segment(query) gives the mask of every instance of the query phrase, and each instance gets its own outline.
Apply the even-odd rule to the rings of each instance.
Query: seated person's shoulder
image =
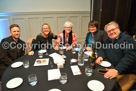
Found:
[[[132,36],[131,36],[127,34],[122,33],[122,37],[125,39],[133,39]]]
[[[74,32],[72,32],[72,35],[78,35]]]
[[[11,36],[4,38],[1,40],[1,43],[5,41],[9,42],[11,38]]]
[[[100,33],[107,33],[103,30],[96,30]]]
[[[41,38],[42,36],[42,34],[41,33],[37,35],[36,38]]]
[[[23,45],[24,44],[26,43],[24,41],[20,39],[20,41]]]

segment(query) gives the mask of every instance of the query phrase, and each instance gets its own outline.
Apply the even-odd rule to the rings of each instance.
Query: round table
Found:
[[[77,59],[78,55],[77,51],[76,54],[72,54],[72,52],[70,51],[64,51],[64,55],[66,56],[65,61],[66,62],[63,69],[62,67],[60,70],[60,72],[64,72],[67,73],[68,77],[68,82],[65,84],[60,84],[59,80],[54,80],[48,81],[48,70],[51,69],[55,69],[58,67],[54,64],[53,63],[53,68],[51,68],[51,65],[39,66],[34,66],[35,60],[38,59],[39,59],[38,56],[37,51],[33,56],[29,56],[27,55],[23,56],[16,60],[16,62],[18,61],[22,61],[26,59],[29,59],[30,63],[30,67],[29,68],[25,68],[22,66],[18,68],[12,68],[10,65],[4,73],[3,75],[2,82],[2,91],[48,91],[48,90],[53,88],[57,88],[63,91],[89,91],[91,90],[87,87],[87,83],[91,80],[97,80],[101,81],[104,85],[105,87],[104,91],[121,91],[120,88],[115,79],[105,79],[103,74],[98,73],[97,70],[100,68],[104,69],[105,68],[98,65],[97,64],[95,69],[93,69],[93,73],[92,76],[88,77],[85,74],[85,70],[84,72],[85,66],[89,65],[89,62],[85,62],[85,65],[83,66],[79,66],[80,69],[82,73],[82,75],[73,75],[72,71],[70,67],[72,65],[77,65],[77,63],[71,64],[70,63],[70,59],[75,58],[73,59]],[[20,77],[23,79],[23,83],[19,86],[16,88],[12,89],[8,89],[6,86],[6,83],[11,79],[16,77]],[[31,74],[36,74],[37,76],[38,82],[36,86],[30,86],[28,82],[28,75],[30,75]],[[49,58],[49,62],[50,61],[54,62],[53,61],[52,57],[49,56],[44,54],[44,57],[42,58]],[[52,49],[50,49],[49,51],[48,49],[48,54],[54,53],[54,52],[58,53],[59,52]]]

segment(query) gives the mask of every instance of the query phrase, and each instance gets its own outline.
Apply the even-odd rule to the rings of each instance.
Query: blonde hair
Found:
[[[44,23],[42,26],[42,29],[44,25],[47,25],[48,26],[50,31],[48,35],[49,36],[50,36],[54,33],[52,33],[50,25],[48,23]],[[43,29],[42,30],[43,32]]]
[[[119,26],[117,22],[113,21],[109,22],[108,24],[106,24],[104,28],[105,32],[106,32],[107,27],[110,25],[114,25],[119,28]]]

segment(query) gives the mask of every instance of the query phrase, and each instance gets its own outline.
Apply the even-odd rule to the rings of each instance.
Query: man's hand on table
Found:
[[[115,69],[106,69],[107,72],[104,74],[104,77],[108,79],[112,79],[118,76],[118,71]]]
[[[100,64],[103,60],[103,58],[101,57],[99,57],[96,59],[96,63],[100,65]]]
[[[118,71],[115,69],[106,69],[107,72],[104,74],[104,77],[108,79],[112,79],[118,76]],[[103,60],[103,58],[102,57],[98,57],[96,61],[96,63],[100,65],[100,64]]]

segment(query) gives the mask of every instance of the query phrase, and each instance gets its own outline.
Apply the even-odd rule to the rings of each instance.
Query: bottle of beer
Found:
[[[94,69],[95,67],[96,56],[95,51],[95,47],[93,47],[93,51],[92,54],[89,59],[91,68]]]

